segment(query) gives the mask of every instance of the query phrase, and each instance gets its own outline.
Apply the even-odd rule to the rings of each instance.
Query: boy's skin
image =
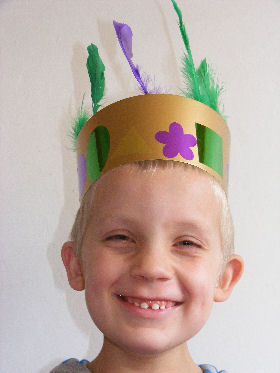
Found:
[[[66,242],[62,249],[62,257],[71,287],[76,290],[85,290],[87,306],[92,319],[104,335],[104,344],[98,357],[89,364],[88,368],[96,373],[171,373],[201,373],[201,370],[192,360],[185,342],[194,336],[204,325],[210,313],[214,301],[219,302],[224,301],[229,297],[233,287],[242,274],[243,266],[242,259],[237,255],[232,255],[223,268],[221,244],[220,221],[220,205],[210,186],[209,176],[203,172],[185,171],[179,168],[158,170],[154,173],[142,171],[126,166],[111,171],[98,181],[94,199],[94,212],[88,225],[84,239],[80,258],[76,254],[73,242]],[[176,305],[164,310],[142,309],[120,298],[119,295],[139,298],[144,300],[168,300],[177,301]]]

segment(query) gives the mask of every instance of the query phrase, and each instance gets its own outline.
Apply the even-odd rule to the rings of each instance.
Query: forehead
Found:
[[[220,220],[220,205],[214,192],[211,183],[211,178],[204,172],[191,169],[174,168],[172,169],[158,169],[155,171],[143,171],[133,167],[121,167],[106,174],[98,182],[94,198],[94,215],[100,218],[107,217],[123,216],[129,218],[131,214],[136,218],[149,220],[153,218],[164,223],[176,222],[178,224],[186,220],[196,222],[200,224],[219,224]]]

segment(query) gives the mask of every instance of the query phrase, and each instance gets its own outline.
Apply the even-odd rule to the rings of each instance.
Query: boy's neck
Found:
[[[92,361],[88,366],[91,372],[96,373],[202,373],[201,369],[193,362],[189,353],[186,343],[176,347],[174,349],[155,355],[150,355],[140,354],[124,351],[122,349],[115,345],[105,338],[103,346],[101,351],[95,360]]]

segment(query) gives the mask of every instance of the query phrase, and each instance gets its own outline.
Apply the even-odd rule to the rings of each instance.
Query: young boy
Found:
[[[108,172],[91,187],[83,202],[74,227],[72,241],[66,242],[62,249],[62,256],[71,287],[76,290],[85,290],[87,306],[92,319],[104,335],[104,344],[98,357],[90,363],[79,364],[72,359],[52,372],[93,372],[97,373],[168,372],[180,373],[217,372],[208,366],[198,367],[192,360],[185,342],[192,338],[204,325],[209,315],[213,302],[226,300],[242,272],[242,262],[240,257],[231,253],[233,243],[227,235],[232,229],[226,197],[220,186],[212,177],[195,167],[176,162],[162,160],[142,162],[123,166]],[[84,237],[76,237],[78,229],[83,229]]]
[[[226,194],[229,144],[229,134],[226,124],[218,113],[196,100],[178,96],[157,94],[134,97],[120,101],[96,113],[79,132],[77,143],[81,204],[72,230],[71,239],[62,246],[62,256],[70,286],[77,291],[84,290],[89,313],[93,321],[104,335],[104,343],[99,355],[92,361],[70,359],[53,369],[53,373],[65,372],[124,373],[206,373],[219,372],[213,365],[198,365],[192,360],[186,343],[201,329],[207,320],[214,302],[225,302],[242,273],[243,263],[240,256],[233,254],[233,228]],[[89,75],[98,87],[104,87],[104,73],[96,47],[91,45],[89,52],[94,58],[87,64],[94,66]],[[115,23],[116,32],[123,50],[131,65],[131,55],[128,51],[127,35],[133,35],[127,25]],[[98,108],[101,92],[92,102]],[[173,1],[174,6],[180,18],[177,4]],[[133,70],[137,78],[141,78],[138,71]],[[96,74],[99,70],[99,84]],[[80,117],[84,114],[81,108]]]

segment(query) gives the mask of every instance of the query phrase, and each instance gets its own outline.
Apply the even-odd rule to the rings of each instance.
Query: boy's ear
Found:
[[[71,287],[75,290],[79,291],[84,290],[85,286],[84,282],[84,278],[80,261],[75,249],[74,244],[72,241],[68,241],[63,244],[61,252],[62,261],[63,261],[67,274],[68,280]]]
[[[234,286],[238,281],[242,275],[244,266],[242,258],[238,255],[231,255],[228,260],[221,275],[220,275],[215,289],[214,296],[214,301],[218,302],[222,302],[228,299],[232,291]]]

